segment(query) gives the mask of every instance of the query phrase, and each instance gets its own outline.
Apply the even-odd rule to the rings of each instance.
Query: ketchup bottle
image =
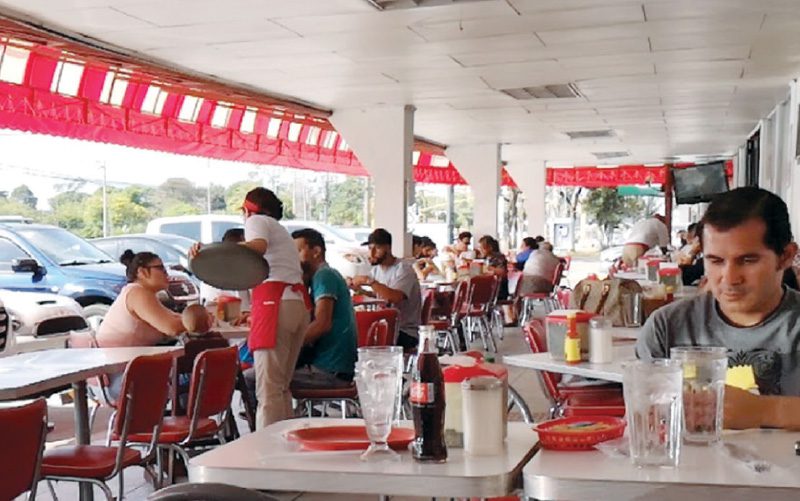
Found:
[[[413,366],[410,396],[415,432],[415,438],[412,444],[412,455],[417,461],[438,463],[445,462],[447,458],[447,450],[444,438],[445,401],[444,382],[432,333],[421,331],[420,336],[419,350]]]

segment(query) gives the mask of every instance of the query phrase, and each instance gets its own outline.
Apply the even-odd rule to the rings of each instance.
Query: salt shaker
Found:
[[[601,316],[597,316],[590,319],[589,344],[589,359],[590,363],[600,364],[611,363],[613,360],[613,351],[612,322],[608,318]]]
[[[466,454],[477,456],[482,455],[497,455],[502,453],[504,445],[505,402],[503,402],[503,383],[497,378],[490,376],[481,376],[468,379],[462,382],[463,398],[464,449]]]

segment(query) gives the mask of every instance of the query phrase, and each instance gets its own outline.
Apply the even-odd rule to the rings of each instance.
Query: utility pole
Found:
[[[107,189],[107,168],[105,162],[101,162],[101,168],[103,172],[102,187],[102,215],[103,237],[108,237],[108,212]]]
[[[455,238],[454,235],[454,212],[454,198],[455,198],[453,185],[448,185],[447,190],[447,213],[446,217],[447,231],[447,235],[448,241],[445,243],[448,244],[453,243]]]
[[[211,214],[212,210],[211,209],[211,178],[212,180],[211,171],[211,162],[210,158],[207,158],[207,170],[208,174],[207,191],[207,214]]]

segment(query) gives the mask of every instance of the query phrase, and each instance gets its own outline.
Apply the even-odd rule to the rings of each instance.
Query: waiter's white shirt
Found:
[[[625,244],[641,244],[646,245],[648,249],[658,246],[663,247],[668,246],[670,242],[669,235],[666,225],[656,218],[648,218],[637,223],[633,226]]]
[[[245,222],[244,233],[246,241],[261,239],[267,241],[267,250],[263,256],[270,266],[269,278],[265,281],[279,281],[291,284],[302,283],[302,270],[300,265],[299,256],[296,245],[287,230],[274,218],[258,214],[249,216]],[[300,294],[288,288],[284,291],[283,299],[303,299]]]

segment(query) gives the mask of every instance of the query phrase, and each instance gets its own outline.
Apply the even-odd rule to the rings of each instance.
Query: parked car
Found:
[[[373,230],[372,228],[364,227],[355,227],[353,228],[336,228],[341,232],[347,235],[355,242],[361,243],[367,241],[370,234]]]
[[[96,329],[113,301],[126,283],[125,268],[113,258],[85,240],[64,229],[53,226],[34,224],[6,223],[0,225],[0,288],[5,289],[32,292],[54,293],[72,298],[80,304],[91,327]],[[198,300],[198,290],[187,275],[177,272],[171,272],[169,290],[163,294],[162,301],[168,306],[180,312],[185,305]]]
[[[55,294],[0,290],[0,356],[27,351],[64,347],[71,332],[93,332],[83,313],[83,308],[73,299]]]
[[[205,215],[195,215],[164,217],[155,219],[149,222],[145,230],[146,234],[170,234],[179,235],[203,243],[219,242],[227,230],[233,228],[242,228],[244,224],[241,216],[209,214]]]
[[[179,235],[167,234],[130,234],[124,235],[91,239],[88,241],[112,257],[120,257],[128,248],[134,252],[152,252],[158,255],[169,268],[178,271],[188,272],[188,260],[187,255],[190,248],[197,241]]]

